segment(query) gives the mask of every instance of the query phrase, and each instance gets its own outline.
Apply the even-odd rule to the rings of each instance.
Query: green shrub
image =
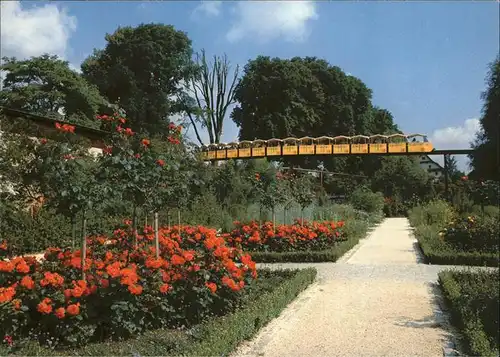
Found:
[[[368,213],[378,213],[382,212],[384,205],[384,199],[382,193],[378,192],[375,193],[370,190],[366,188],[358,188],[352,192],[349,198],[349,203],[356,209],[364,211]]]
[[[451,205],[449,205],[446,201],[440,200],[435,200],[425,204],[417,206],[411,209],[408,217],[411,224],[415,227],[423,224],[432,225],[436,224],[442,227],[449,223],[456,215]]]
[[[10,209],[4,211],[0,221],[0,239],[5,239],[16,254],[37,253],[44,251],[47,247],[71,247],[73,244],[71,236],[72,229],[70,220],[68,218],[56,213],[50,209],[42,209],[34,219],[26,211]],[[107,234],[111,233],[116,225],[123,220],[117,217],[103,215],[93,212],[88,212],[88,219],[87,232],[89,235],[98,234]],[[77,217],[77,238],[76,247],[79,243],[78,237],[81,231],[81,217]]]
[[[444,241],[456,250],[461,251],[474,251],[481,252],[498,253],[499,249],[500,226],[497,218],[488,216],[470,216],[466,218],[461,218],[454,221],[449,225],[440,233],[443,237]]]
[[[117,356],[144,355],[157,356],[164,355],[187,356],[215,356],[228,355],[242,342],[251,338],[265,325],[280,314],[283,309],[314,281],[317,273],[315,269],[309,269],[276,271],[258,270],[259,277],[249,290],[241,308],[227,315],[219,317],[213,317],[202,323],[188,330],[159,329],[147,332],[135,339],[114,342],[92,343],[77,349],[69,349],[61,351],[44,348],[33,342],[28,342],[22,345],[20,350],[13,351],[17,355],[24,356],[28,355],[47,356],[66,355]],[[0,355],[8,355],[7,347],[4,343],[0,348]]]
[[[474,205],[469,213],[464,213],[464,216],[467,215],[473,214],[474,215],[482,216],[495,217],[496,219],[500,219],[500,208],[495,206],[485,206],[482,208],[478,205]]]
[[[249,253],[254,261],[258,263],[273,263],[296,262],[334,262],[336,261],[351,249],[359,242],[359,238],[354,238],[354,237],[339,243],[330,249],[318,251],[303,251],[281,252],[251,252]]]
[[[458,251],[454,249],[442,239],[439,238],[440,227],[437,225],[424,225],[426,224],[414,227],[414,232],[426,261],[431,264],[452,265],[490,266],[495,267],[499,267],[499,257],[498,253],[470,252]]]
[[[498,356],[500,340],[499,335],[499,292],[498,287],[500,282],[499,280],[498,271],[489,272],[481,271],[475,272],[453,271],[450,270],[439,273],[439,279],[445,299],[451,312],[453,322],[460,331],[463,337],[463,341],[466,349],[466,353],[472,356]]]

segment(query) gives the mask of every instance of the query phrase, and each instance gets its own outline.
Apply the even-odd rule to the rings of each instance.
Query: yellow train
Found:
[[[426,135],[418,134],[404,135],[400,134],[387,135],[374,135],[370,136],[358,135],[350,137],[344,136],[329,137],[325,136],[314,138],[310,137],[260,140],[213,144],[201,148],[202,160],[219,160],[243,158],[254,158],[280,156],[323,155],[334,155],[345,154],[350,155],[396,153],[430,153],[433,149],[433,145],[428,140]]]

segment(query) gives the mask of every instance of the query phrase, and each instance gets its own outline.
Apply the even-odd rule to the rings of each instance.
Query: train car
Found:
[[[216,159],[225,159],[227,158],[226,153],[226,144],[224,143],[219,143],[218,145],[217,143]]]
[[[351,137],[351,154],[368,154],[369,152],[369,147],[368,143],[369,141],[369,137],[364,135],[358,135]]]
[[[217,145],[215,144],[209,144],[208,147],[208,159],[210,160],[214,160],[216,159],[217,149]]]
[[[270,139],[268,140],[267,141],[267,145],[266,152],[267,156],[281,156],[282,154],[281,148],[283,141],[284,140],[278,139]]]
[[[266,156],[266,147],[267,143],[266,140],[257,139],[252,142],[252,157],[262,157]]]
[[[420,134],[411,134],[413,135],[408,135],[408,142],[407,144],[408,148],[408,152],[431,152],[433,149],[433,145],[428,140],[426,135]]]
[[[238,147],[238,157],[241,158],[246,158],[251,157],[251,152],[252,142],[250,141],[240,141]]]
[[[238,143],[234,142],[231,142],[227,144],[226,147],[227,158],[232,159],[238,158]]]
[[[378,135],[373,135],[369,137],[369,153],[387,153],[387,145],[388,137],[384,135],[376,134]]]
[[[350,142],[351,138],[346,136],[337,136],[333,138],[333,153],[336,154],[349,154],[350,152]]]
[[[314,139],[310,137],[305,137],[298,139],[299,147],[299,155],[314,155],[315,151]]]
[[[315,143],[315,153],[318,155],[331,154],[333,153],[332,148],[332,144],[333,138],[327,136],[324,136],[314,139]]]
[[[283,155],[297,155],[298,153],[298,140],[299,139],[290,137],[290,138],[283,139],[283,144],[282,151]]]
[[[403,134],[397,134],[389,135],[388,138],[388,152],[391,153],[406,153],[407,151],[407,136]]]

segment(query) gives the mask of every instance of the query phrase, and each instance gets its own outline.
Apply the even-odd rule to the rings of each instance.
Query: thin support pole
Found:
[[[449,168],[449,154],[445,154],[443,155],[444,159],[444,171],[445,191],[445,197],[447,201],[450,201],[449,188],[449,172],[448,174]]]

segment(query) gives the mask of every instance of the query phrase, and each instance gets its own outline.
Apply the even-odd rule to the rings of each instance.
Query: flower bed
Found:
[[[272,222],[267,222],[260,226],[257,222],[253,221],[247,224],[239,222],[234,222],[235,227],[225,238],[231,246],[240,247],[245,251],[254,252],[293,252],[310,250],[319,251],[331,248],[337,243],[347,240],[343,229],[344,225],[344,221],[334,222],[305,222],[301,224],[298,220],[292,225],[280,225],[273,228]]]
[[[454,265],[499,266],[498,243],[498,237],[500,233],[498,223],[498,216],[489,216],[467,215],[460,218],[453,210],[451,206],[441,201],[437,201],[421,206],[417,206],[411,210],[409,216],[410,222],[414,228],[414,232],[426,261],[432,264]]]
[[[282,262],[334,262],[358,243],[360,238],[364,237],[369,227],[369,223],[364,220],[351,219],[346,222],[342,221],[334,222],[305,222],[301,225],[299,221],[292,225],[284,226],[278,226],[273,230],[272,224],[268,222],[260,226],[255,221],[248,224],[235,222],[236,228],[230,233],[225,235],[225,238],[230,244],[250,253],[254,261],[263,263]]]
[[[68,356],[129,356],[133,355],[148,356],[215,356],[228,355],[243,341],[251,338],[263,326],[278,315],[298,294],[314,281],[316,274],[316,269],[310,269],[277,271],[263,270],[258,271],[259,277],[245,291],[240,309],[223,316],[213,317],[188,329],[174,329],[164,328],[147,331],[136,338],[119,341],[109,341],[97,343],[90,343],[80,347],[67,348],[60,350],[43,347],[32,341],[28,341],[10,352],[6,343],[0,345],[0,355],[5,355],[9,352],[21,356],[33,355],[42,356],[55,356],[59,355]]]
[[[215,230],[199,227],[186,227],[160,230],[158,255],[153,245],[154,235],[151,229],[146,229],[132,241],[128,222],[115,231],[110,244],[105,244],[111,237],[92,237],[88,239],[87,258],[82,266],[81,252],[52,248],[48,249],[42,263],[33,258],[23,257],[0,261],[0,297],[1,335],[11,338],[13,347],[25,339],[36,339],[53,347],[82,344],[110,339],[122,339],[164,326],[189,326],[201,322],[214,315],[222,315],[238,307],[244,292],[257,276],[255,264],[249,255],[236,248],[227,246],[223,238],[217,236]]]

